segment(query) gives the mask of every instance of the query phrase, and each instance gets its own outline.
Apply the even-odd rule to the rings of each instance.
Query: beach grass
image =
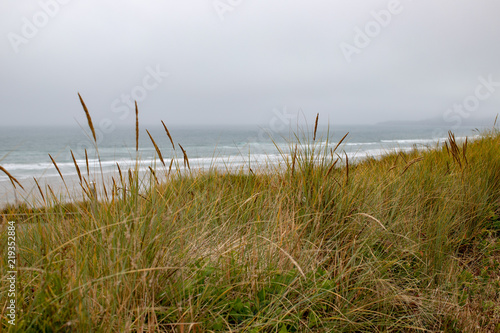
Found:
[[[152,136],[148,133],[161,161],[161,166],[152,166],[149,173],[140,173],[137,169],[125,170],[106,192],[102,184],[91,185],[90,175],[78,172],[85,201],[61,203],[53,193],[44,193],[44,205],[35,208],[27,204],[8,207],[1,212],[1,239],[7,239],[7,221],[16,221],[18,254],[17,295],[17,322],[15,327],[7,324],[6,298],[2,298],[0,332],[409,332],[500,332],[500,132],[494,128],[472,141],[458,142],[451,133],[445,145],[427,151],[394,152],[377,159],[366,159],[352,164],[340,150],[316,141],[317,118],[314,133],[297,137],[279,165],[269,165],[261,169],[225,171],[214,168],[202,173],[166,164]],[[1,275],[6,276],[8,268],[2,260]],[[0,294],[6,295],[7,283],[1,283]],[[186,152],[180,145],[186,167],[189,162]],[[0,252],[6,254],[6,242],[1,241]],[[174,149],[174,141],[163,123]],[[90,124],[90,114],[84,106]]]

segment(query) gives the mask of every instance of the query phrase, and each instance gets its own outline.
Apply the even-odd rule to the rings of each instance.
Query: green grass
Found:
[[[63,205],[46,193],[47,205],[34,209],[27,205],[6,208],[2,213],[3,223],[16,220],[18,250],[17,325],[11,328],[6,322],[6,298],[2,297],[0,332],[381,332],[499,332],[500,325],[500,133],[495,129],[464,145],[450,137],[446,146],[432,150],[389,154],[378,160],[370,159],[346,166],[345,159],[332,166],[337,158],[335,153],[312,141],[297,148],[293,142],[280,167],[269,166],[260,172],[221,172],[214,169],[204,173],[188,172],[182,175],[162,167],[155,170],[159,184],[151,174],[142,175],[133,170],[112,188],[107,188],[108,196],[97,203],[84,183],[87,201]],[[1,283],[0,294],[6,295],[7,283]],[[0,239],[7,239],[7,230],[2,226]],[[6,243],[1,241],[0,252],[6,254]],[[1,274],[5,277],[7,269],[2,259]]]

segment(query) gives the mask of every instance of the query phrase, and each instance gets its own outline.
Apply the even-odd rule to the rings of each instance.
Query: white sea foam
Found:
[[[181,131],[172,131],[176,142],[180,142],[187,151],[191,168],[204,169],[212,167],[221,168],[272,163],[277,164],[290,157],[290,152],[296,148],[294,144],[279,136],[273,138],[263,137],[257,132],[232,130],[227,128],[220,131],[202,130],[193,131],[189,129]],[[47,129],[46,137],[40,137],[40,131],[30,137],[30,132],[21,133],[13,132],[4,137],[0,136],[3,145],[8,139],[12,146],[0,146],[0,164],[16,178],[21,179],[58,176],[58,172],[48,156],[49,152],[54,157],[63,175],[73,176],[77,173],[66,142],[74,133],[70,131],[55,134]],[[433,128],[424,129],[416,127],[405,132],[397,133],[388,133],[383,129],[369,128],[351,133],[348,139],[336,150],[341,156],[345,151],[350,159],[377,157],[395,149],[403,151],[428,147],[444,142],[447,138],[432,138]],[[108,137],[114,140],[104,142],[99,146],[100,162],[95,151],[89,150],[88,155],[89,172],[113,172],[117,170],[117,163],[123,171],[136,166],[135,138],[129,131],[123,132],[116,131]],[[146,170],[149,165],[158,169],[165,168],[160,162],[150,141],[146,138],[140,143],[139,162],[140,170]],[[314,141],[310,138],[297,143],[297,149],[305,151],[314,147],[316,156],[336,147],[340,136],[335,140],[331,138]],[[157,142],[162,150],[164,160],[168,167],[173,157],[174,165],[184,168],[184,161],[180,150],[173,151],[166,137],[164,142]],[[71,146],[82,174],[87,172],[87,162],[84,151],[79,151],[76,145]],[[472,129],[468,132],[456,133],[457,141],[464,141],[467,134],[471,140],[479,135],[470,136]],[[156,138],[164,135],[162,127],[156,134],[152,133]],[[9,180],[6,175],[0,173],[0,181]],[[18,142],[27,142],[25,147],[17,148]],[[351,129],[340,129],[335,133],[346,133]],[[392,134],[401,136],[393,138],[386,137]],[[14,136],[18,134],[18,139]]]

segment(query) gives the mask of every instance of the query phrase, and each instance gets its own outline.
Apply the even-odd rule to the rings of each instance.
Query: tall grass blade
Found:
[[[138,108],[137,101],[135,101],[135,108],[136,120],[136,124],[135,131],[136,135],[135,139],[136,137],[135,143],[136,141],[136,152],[138,152],[139,148],[139,125]]]
[[[284,254],[287,256],[292,263],[298,270],[304,279],[308,279],[307,278],[303,270],[298,263],[290,254],[277,244],[269,239],[263,236],[261,236],[259,235],[258,237],[263,239],[267,241],[273,245],[277,248]]]
[[[174,150],[175,150],[175,146],[172,138],[170,133],[168,129],[163,121],[163,119],[161,122],[164,128],[164,130],[165,130],[170,141]]]
[[[462,151],[462,155],[464,162],[466,166],[468,165],[467,154],[468,138],[466,137],[464,144],[463,142]]]
[[[24,188],[17,179],[10,174],[6,169],[1,166],[0,167],[0,171],[1,171],[8,176],[10,180],[14,185],[14,183],[18,184],[24,191]],[[14,187],[15,189],[15,184]]]
[[[347,132],[337,144],[335,147],[334,149],[333,147],[332,154],[333,156],[334,151],[335,153],[338,148],[346,138],[348,136],[349,132]]]
[[[43,200],[45,205],[47,204],[44,193],[43,192],[38,182],[34,176],[33,178],[41,196]]]
[[[345,153],[346,163],[346,175],[345,186],[347,186],[349,181],[349,161],[348,156],[346,152],[343,153]]]
[[[173,166],[174,158],[172,158],[170,164],[169,165],[168,174],[172,173],[171,172],[172,166]]]
[[[82,182],[82,178],[81,174],[80,169],[77,163],[74,155],[72,151],[73,150],[70,150],[73,162],[74,162],[75,168],[77,172],[79,179],[81,185]]]
[[[158,180],[155,172],[151,166],[148,166],[149,169],[154,178],[157,185],[159,185],[159,181]]]
[[[123,178],[121,169],[119,164],[117,163],[116,163],[119,174],[120,180],[121,185],[123,186]]]
[[[159,148],[153,138],[148,130],[146,130],[147,133],[154,146],[155,149],[159,157],[161,162],[162,162],[163,166],[167,166],[166,165],[164,161],[163,157]]]
[[[85,148],[85,156],[86,166],[87,172],[87,176],[90,177],[90,171],[89,162],[87,150]]]
[[[402,176],[413,164],[414,164],[418,162],[423,160],[425,158],[421,157],[418,157],[420,158],[416,158],[412,160],[408,163],[407,164],[401,173]]]
[[[93,137],[95,143],[97,143],[96,135],[95,131],[90,114],[87,107],[84,102],[80,94],[78,93],[79,98],[85,112],[88,123],[88,125],[91,130]]]
[[[315,123],[313,135],[313,141],[317,140],[316,139],[317,130],[319,117],[319,113],[318,112],[316,118]]]
[[[337,158],[332,164],[328,170],[324,178],[327,179],[330,174],[339,160],[339,158]]]
[[[50,158],[58,173],[64,184],[66,184],[65,181],[65,180],[57,164],[51,155],[52,154],[48,154],[48,155]]]
[[[58,202],[58,199],[54,192],[49,184],[47,184],[47,188],[48,188],[51,195],[55,204],[56,203]]]
[[[185,150],[184,149],[180,144],[178,144],[181,149],[182,153],[183,153],[184,161],[184,167],[186,167],[186,163],[188,168],[190,171],[190,167],[188,157]]]

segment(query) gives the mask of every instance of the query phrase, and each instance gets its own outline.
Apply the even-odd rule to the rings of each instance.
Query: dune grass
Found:
[[[89,176],[78,171],[86,201],[64,204],[45,192],[45,206],[35,209],[25,205],[3,209],[1,216],[3,225],[12,220],[17,222],[18,268],[17,300],[18,318],[15,328],[6,324],[5,297],[1,305],[2,320],[0,331],[39,332],[476,332],[500,332],[500,133],[494,128],[473,142],[458,143],[451,133],[446,145],[432,150],[389,154],[377,160],[371,158],[352,165],[337,149],[316,143],[316,129],[312,139],[300,138],[284,153],[281,166],[269,166],[260,172],[222,172],[216,169],[201,173],[187,171],[181,174],[164,163],[146,174],[131,169],[114,180],[112,188],[93,188]],[[7,283],[1,283],[0,294],[6,294]],[[6,243],[1,241],[0,252],[6,254]],[[1,238],[6,240],[6,228],[1,227]],[[2,260],[1,274],[5,276],[7,269]],[[187,165],[186,154],[180,145]]]

